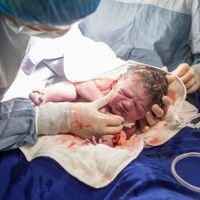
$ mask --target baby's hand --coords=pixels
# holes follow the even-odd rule
[[[95,145],[100,144],[104,144],[111,147],[115,147],[114,146],[112,139],[113,136],[109,137],[111,136],[104,135],[106,136],[102,136],[102,137],[98,139],[93,136],[91,140],[87,139],[83,140],[85,141],[85,144],[91,144]]]
[[[188,94],[192,93],[196,91],[200,88],[200,81],[198,76],[194,69],[189,66],[188,64],[184,63],[182,65],[181,63],[173,73],[179,77],[185,85],[186,89]]]

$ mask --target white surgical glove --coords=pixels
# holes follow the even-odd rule
[[[36,130],[37,134],[42,135],[56,134],[63,133],[72,133],[81,137],[86,138],[92,138],[92,136],[98,137],[102,135],[108,135],[115,134],[121,131],[123,127],[122,123],[123,123],[124,119],[122,117],[114,115],[102,113],[98,110],[100,109],[108,104],[110,97],[111,93],[93,102],[84,102],[70,103],[66,102],[54,103],[48,103],[41,105],[36,108]]]
[[[188,64],[184,63],[182,65],[181,63],[173,73],[179,77],[185,85],[186,89],[188,94],[192,93],[196,91],[200,88],[200,66],[199,64],[196,68],[195,65],[192,67],[191,68]]]

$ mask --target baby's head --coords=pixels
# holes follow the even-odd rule
[[[111,112],[118,115],[122,116],[128,123],[133,123],[137,120],[144,118],[146,112],[151,109],[152,104],[157,104],[162,106],[162,96],[167,95],[168,83],[166,77],[166,72],[160,70],[155,68],[144,65],[138,65],[134,66],[130,66],[126,73],[121,76],[116,83],[113,89],[115,91],[110,100],[109,105],[112,111]]]

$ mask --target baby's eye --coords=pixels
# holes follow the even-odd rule
[[[132,96],[128,91],[122,90],[121,91],[123,96],[127,97],[128,98],[132,98]]]
[[[119,89],[118,92],[121,96],[125,96],[124,92],[122,91],[124,90]]]

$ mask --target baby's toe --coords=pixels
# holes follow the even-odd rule
[[[35,105],[40,105],[44,100],[44,96],[43,98],[44,94],[43,93],[37,90],[35,90],[29,94],[29,99],[33,101]]]

